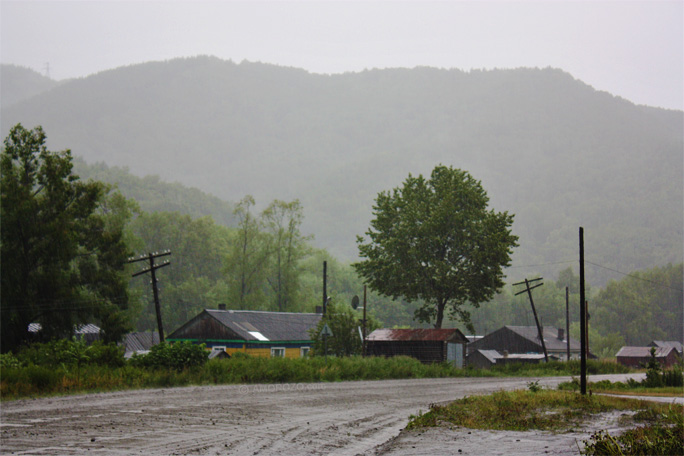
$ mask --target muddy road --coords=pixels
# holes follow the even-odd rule
[[[246,455],[329,455],[383,454],[383,445],[397,435],[407,425],[409,415],[428,410],[429,404],[447,402],[467,395],[482,394],[503,389],[524,389],[532,379],[473,378],[371,381],[308,384],[238,385],[144,390],[6,402],[1,404],[0,423],[0,450],[2,454],[57,455],[126,455],[133,454],[156,455],[223,455],[227,454]],[[541,378],[539,385],[554,386],[570,377]],[[624,380],[625,375],[591,376],[590,382],[605,378]]]

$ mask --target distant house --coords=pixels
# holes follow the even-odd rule
[[[682,342],[677,341],[658,341],[654,340],[647,346],[654,347],[659,347],[663,348],[667,347],[671,347],[675,349],[680,357],[684,354]]]
[[[403,355],[413,357],[424,363],[441,362],[450,362],[459,367],[464,367],[465,351],[467,343],[466,337],[457,329],[377,329],[366,338],[366,353],[370,356],[382,356],[386,357]]]
[[[166,337],[169,342],[180,341],[189,341],[195,343],[203,343],[213,351],[223,351],[229,355],[241,352],[256,356],[296,358],[306,356],[313,343],[309,331],[317,326],[323,315],[319,314],[232,310],[216,310],[206,309]]]
[[[651,349],[655,348],[655,357],[662,366],[669,367],[676,363],[679,356],[678,355],[674,347],[670,346],[665,347],[643,347],[623,346],[616,355],[617,362],[626,366],[638,368],[646,366],[651,357]]]
[[[72,334],[72,337],[77,340],[83,340],[89,345],[98,340],[100,340],[100,333],[101,329],[96,325],[88,323],[89,324],[82,324],[74,326]],[[42,325],[39,323],[30,323],[28,326],[28,330],[32,337],[39,338],[42,330]]]
[[[521,354],[543,354],[543,350],[536,326],[511,326],[507,325],[473,342],[468,345],[468,353],[472,354],[477,350],[495,350],[500,353],[506,352],[510,355]],[[567,349],[568,337],[562,328],[543,327],[544,342],[548,355],[557,359],[567,359]],[[580,342],[570,338],[570,358],[580,358],[581,350]]]

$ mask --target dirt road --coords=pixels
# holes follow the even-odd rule
[[[410,415],[426,410],[431,403],[447,402],[467,395],[482,394],[503,389],[525,388],[531,379],[467,378],[346,382],[336,383],[262,385],[239,385],[145,390],[7,402],[1,405],[1,454],[62,455],[108,454],[181,455],[191,454],[212,455],[236,454],[241,455],[329,455],[383,454],[392,451],[382,447],[404,428]],[[542,378],[539,385],[554,386],[569,377]],[[626,376],[594,376],[590,381],[606,378],[623,380]]]

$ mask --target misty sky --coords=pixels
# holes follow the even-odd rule
[[[588,84],[639,104],[678,109],[684,108],[684,1],[494,1],[406,2],[390,1],[336,2],[126,1],[0,1],[0,60],[46,73],[47,62],[53,79],[78,77],[129,64],[187,56],[212,55],[238,62],[248,60],[296,67],[319,73],[337,73],[375,68],[427,66],[464,69],[478,68],[559,67]]]

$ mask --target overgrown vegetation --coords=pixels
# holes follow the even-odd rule
[[[125,361],[120,347],[98,343],[88,346],[79,341],[60,340],[44,344],[35,344],[25,348],[15,355],[10,353],[0,355],[0,396],[4,399],[55,394],[70,394],[78,392],[212,384],[324,382],[358,380],[375,380],[409,378],[504,376],[530,377],[568,375],[576,368],[570,363],[566,363],[567,370],[562,369],[563,363],[540,365],[521,365],[519,369],[506,371],[468,369],[460,369],[446,363],[424,364],[413,358],[405,357],[388,358],[351,356],[345,357],[273,358],[255,357],[240,353],[229,359],[215,359],[207,361],[208,352],[203,346],[187,343],[161,344],[154,347],[150,353]],[[608,374],[611,367],[618,367],[613,363],[605,363],[596,370]]]
[[[606,430],[601,430],[593,434],[588,441],[584,441],[585,447],[581,454],[592,455],[607,455],[620,456],[624,455],[647,456],[661,455],[667,456],[684,454],[684,418],[681,407],[677,408],[672,406],[668,410],[662,412],[651,409],[637,413],[634,417],[634,421],[645,422],[644,425],[629,430],[617,436],[612,436]]]

